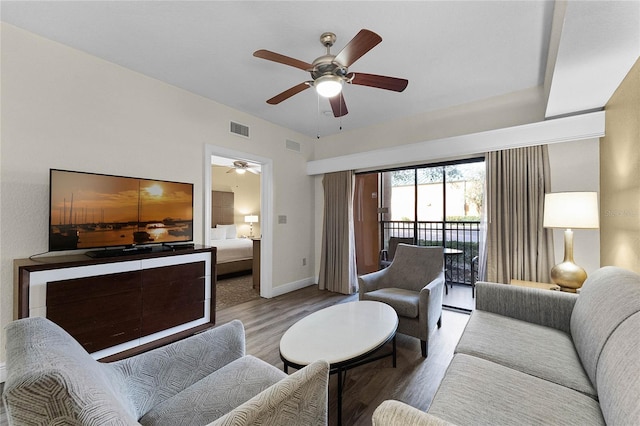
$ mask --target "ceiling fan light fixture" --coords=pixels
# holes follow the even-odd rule
[[[327,75],[319,77],[315,80],[314,85],[316,90],[319,95],[324,97],[329,98],[333,97],[337,95],[341,92],[343,83],[343,79],[338,76],[334,75]]]

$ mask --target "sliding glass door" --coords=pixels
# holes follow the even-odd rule
[[[373,226],[377,226],[379,235],[378,245],[382,256],[391,260],[397,242],[408,242],[419,245],[445,247],[445,263],[447,286],[444,304],[457,309],[472,310],[475,305],[472,289],[473,274],[477,268],[474,259],[478,256],[479,244],[480,213],[482,208],[484,181],[484,162],[482,158],[469,161],[418,166],[400,169],[375,172],[375,179],[378,183],[376,223],[364,226],[370,236]],[[356,216],[356,247],[372,247],[363,240],[363,226],[359,226]],[[373,182],[372,173],[356,176],[356,188],[360,179]],[[361,211],[365,206],[356,198],[354,206],[356,211]]]

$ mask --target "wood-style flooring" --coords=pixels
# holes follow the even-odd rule
[[[450,311],[443,311],[442,327],[433,334],[429,343],[429,355],[427,359],[421,358],[419,340],[399,334],[397,338],[397,368],[392,368],[390,357],[361,366],[349,371],[346,377],[343,400],[343,426],[371,425],[372,413],[381,402],[388,399],[396,399],[422,410],[427,409],[453,355],[453,351],[468,319],[468,315]],[[279,356],[279,339],[291,325],[308,314],[331,305],[357,300],[357,295],[348,296],[319,290],[315,285],[274,298],[254,300],[219,310],[216,314],[216,324],[220,325],[235,319],[241,320],[245,326],[247,352],[281,369],[284,365]],[[329,425],[337,425],[337,388],[336,375],[331,375],[329,390]],[[8,424],[3,406],[0,410],[0,426]]]
[[[453,351],[468,320],[468,315],[450,311],[443,311],[442,327],[433,334],[429,343],[429,355],[427,359],[421,357],[419,339],[397,334],[397,368],[392,368],[390,357],[364,365],[348,371],[343,396],[343,425],[370,425],[373,412],[380,403],[388,399],[396,399],[422,410],[427,409],[453,355]],[[235,319],[241,320],[245,327],[247,352],[281,369],[284,365],[279,356],[279,339],[293,323],[311,313],[330,305],[357,300],[357,295],[348,296],[319,290],[315,285],[274,298],[256,300],[220,310],[216,315],[216,324],[220,325]],[[330,378],[329,397],[329,425],[337,425],[337,378],[333,374]]]

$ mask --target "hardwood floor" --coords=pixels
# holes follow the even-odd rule
[[[429,355],[427,359],[421,357],[419,339],[397,334],[397,368],[392,368],[391,359],[387,358],[349,370],[346,377],[343,400],[343,425],[348,426],[370,425],[373,412],[380,403],[388,399],[396,399],[422,410],[427,409],[453,355],[453,351],[468,319],[468,315],[450,311],[443,311],[442,327],[433,334],[429,343]],[[244,323],[246,338],[246,352],[282,369],[284,365],[279,356],[279,340],[286,330],[299,319],[322,308],[335,304],[358,300],[356,295],[347,296],[320,290],[312,286],[271,299],[259,299],[219,310],[216,314],[216,324],[220,325],[237,318]],[[329,425],[337,425],[337,388],[336,375],[331,375],[329,390]],[[0,426],[8,424],[3,406],[0,410]]]
[[[468,315],[450,311],[443,311],[442,327],[432,335],[429,346],[429,355],[427,359],[421,357],[419,339],[397,334],[397,368],[392,368],[391,359],[387,358],[355,368],[347,373],[343,399],[343,425],[370,425],[372,413],[381,402],[388,399],[396,399],[422,410],[427,409],[453,355],[453,351],[468,319]],[[216,315],[216,324],[220,325],[235,319],[241,320],[245,327],[247,352],[281,369],[284,365],[279,356],[279,339],[294,322],[313,312],[334,304],[357,300],[357,295],[347,296],[320,290],[312,286],[271,299],[256,300],[220,310]],[[337,378],[333,374],[330,378],[329,399],[329,425],[337,425]]]

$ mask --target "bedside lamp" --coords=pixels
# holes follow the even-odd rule
[[[245,218],[245,222],[249,223],[250,225],[250,233],[249,237],[252,238],[253,236],[253,232],[252,227],[253,223],[257,223],[259,219],[257,215],[246,215]]]
[[[545,194],[543,227],[548,228],[564,228],[564,258],[563,262],[554,266],[550,273],[552,282],[572,291],[580,288],[587,277],[585,270],[573,262],[573,229],[595,229],[599,227],[597,192],[561,192]]]

